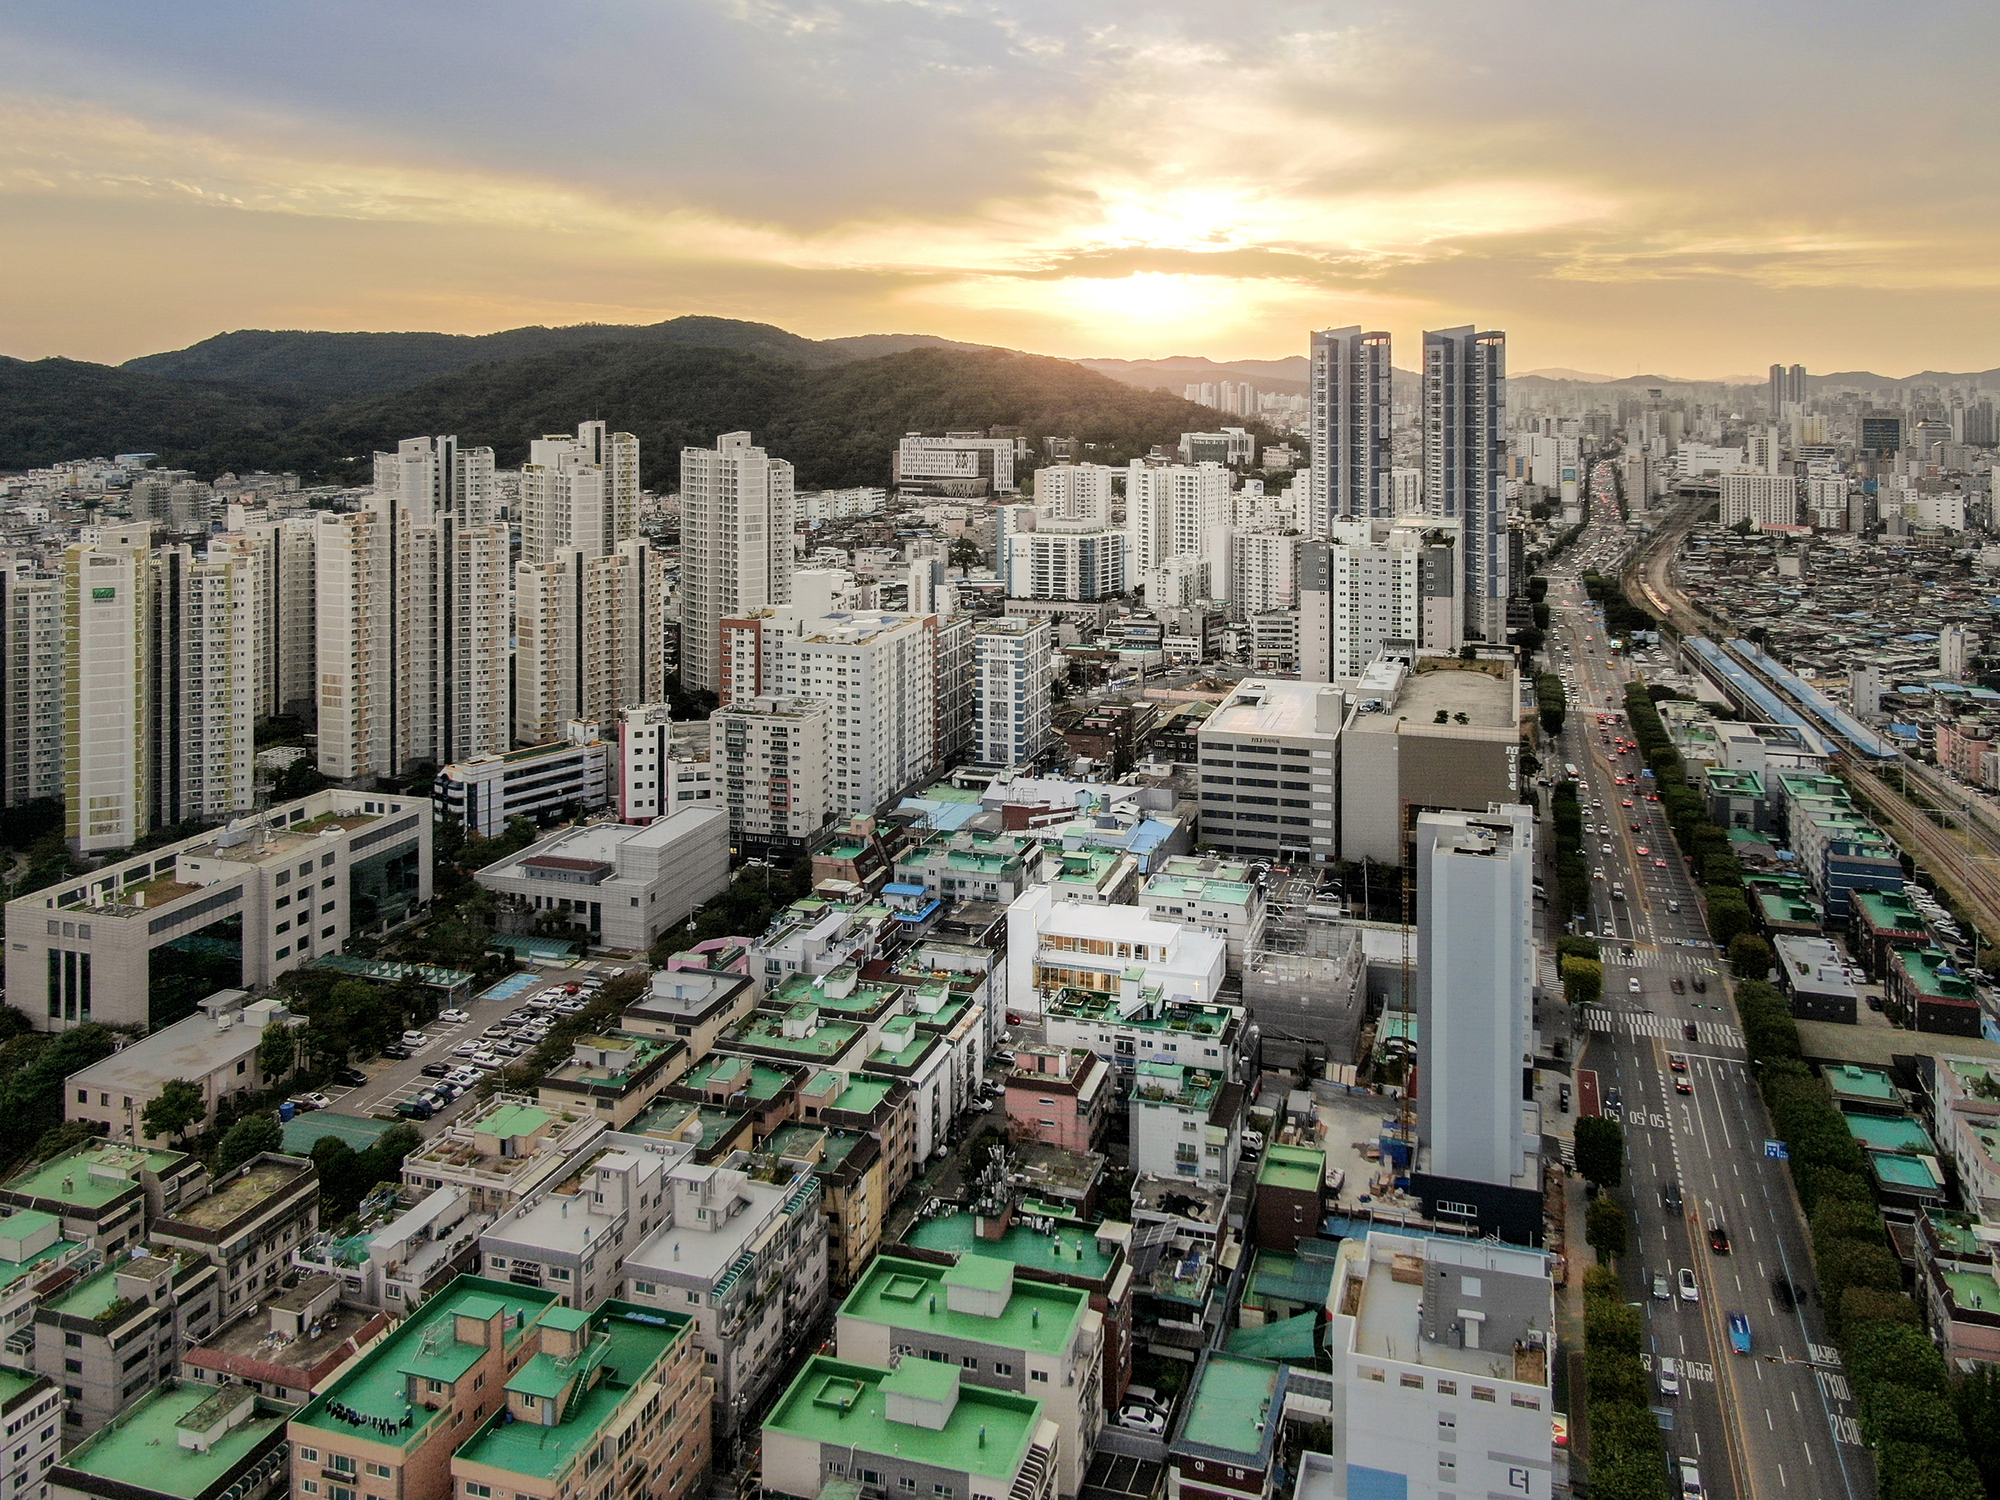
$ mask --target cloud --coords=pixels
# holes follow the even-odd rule
[[[1529,12],[1455,0],[1220,8],[1178,0],[492,0],[475,7],[429,0],[211,0],[177,8],[131,0],[17,0],[0,18],[11,67],[0,91],[0,267],[36,276],[37,306],[0,313],[10,352],[128,355],[214,331],[212,320],[366,327],[412,318],[467,331],[591,310],[631,318],[697,311],[764,318],[823,335],[903,326],[1081,354],[1294,353],[1309,325],[1378,318],[1401,338],[1453,321],[1509,326],[1532,363],[1622,367],[1657,346],[1704,348],[1699,366],[1756,367],[1774,357],[1851,366],[1908,346],[1919,364],[1965,363],[1995,332],[1996,105],[1984,69],[2000,24],[1993,9],[1950,0],[1914,12],[1859,0],[1684,5],[1668,25],[1655,10],[1547,0]],[[68,222],[114,237],[85,256],[50,255],[38,236]],[[172,244],[178,292],[161,297],[147,257]],[[366,277],[296,248],[309,243],[350,245]]]

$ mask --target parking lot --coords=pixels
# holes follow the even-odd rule
[[[332,1112],[364,1118],[394,1112],[429,1090],[446,1101],[427,1118],[408,1119],[426,1136],[453,1122],[469,1105],[472,1083],[492,1069],[476,1065],[471,1054],[503,1045],[480,1060],[511,1064],[541,1040],[531,1023],[508,1024],[509,1016],[546,1016],[550,1025],[564,1013],[553,1005],[566,1004],[579,1011],[595,987],[633,967],[628,963],[602,961],[557,968],[538,968],[509,976],[464,1002],[462,1011],[446,1010],[422,1031],[420,1044],[412,1034],[409,1058],[377,1057],[353,1065],[368,1076],[364,1084],[328,1084],[317,1090]],[[454,1087],[425,1069],[461,1068],[464,1086]],[[572,984],[582,989],[576,997],[566,994]]]

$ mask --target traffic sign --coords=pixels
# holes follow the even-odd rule
[[[1783,1161],[1789,1159],[1788,1149],[1785,1142],[1778,1140],[1768,1140],[1764,1141],[1764,1154],[1766,1158]]]

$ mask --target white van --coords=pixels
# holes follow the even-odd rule
[[[1628,978],[1628,989],[1630,993],[1635,994],[1641,993],[1641,985],[1640,980],[1636,977]]]

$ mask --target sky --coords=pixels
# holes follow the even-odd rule
[[[12,0],[0,13],[0,354],[117,361],[243,327],[482,332],[534,323],[648,322],[689,312],[770,322],[812,337],[921,332],[1072,357],[1272,358],[1305,352],[1307,329],[1358,323],[1391,331],[1407,368],[1422,329],[1469,323],[1509,330],[1510,367],[1713,378],[1760,373],[1773,361],[1888,374],[2000,367],[1999,6],[1955,0],[1688,0],[1669,8],[1626,0],[1310,5],[1271,0],[340,0]]]

